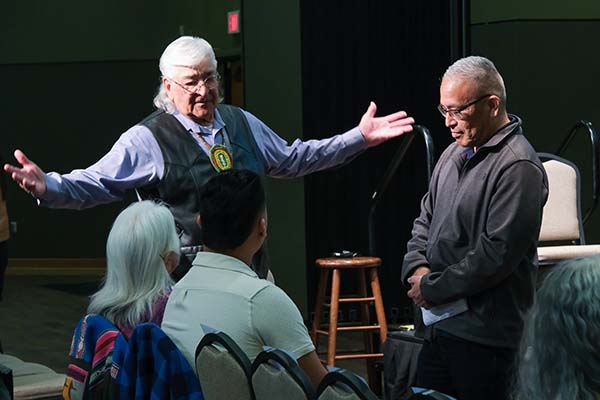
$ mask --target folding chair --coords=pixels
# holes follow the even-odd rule
[[[242,400],[255,400],[251,382],[251,365],[247,356],[235,342],[229,336],[222,332],[209,332],[202,338],[196,349],[196,368],[204,396],[208,400],[227,400],[231,399]]]
[[[342,369],[338,369],[326,375],[321,382],[317,391],[317,400],[378,400],[378,397],[372,392],[364,381],[352,372]]]
[[[584,225],[589,219],[596,208],[600,197],[600,164],[599,155],[600,145],[598,135],[590,122],[581,120],[577,122],[571,129],[558,149],[556,155],[545,153],[538,153],[548,176],[549,186],[549,197],[543,211],[543,216],[539,239],[538,256],[541,266],[550,265],[569,259],[600,254],[600,245],[587,245],[585,240]],[[575,164],[561,157],[564,153],[574,137],[575,133],[584,130],[588,132],[591,144],[591,165],[592,197],[590,207],[582,214],[581,183],[580,171]]]
[[[539,153],[548,177],[549,187],[549,196],[543,211],[542,224],[539,237],[538,258],[541,266],[553,265],[564,260],[592,255],[600,254],[600,245],[586,245],[581,206],[581,180],[579,170],[575,164],[563,158],[547,153]]]
[[[283,399],[288,400],[311,400],[315,398],[315,392],[309,379],[293,358],[283,351],[278,349],[271,349],[263,351],[259,354],[253,363],[252,368],[252,385],[257,400]]]
[[[9,399],[58,399],[62,398],[63,387],[65,380],[65,375],[57,373],[48,367],[37,363],[25,362],[14,356],[4,354],[0,354],[0,371],[2,371],[2,385],[3,389],[0,394],[4,396],[7,394]]]

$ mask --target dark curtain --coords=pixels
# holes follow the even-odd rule
[[[456,14],[461,12],[453,1],[351,0],[302,0],[301,5],[303,109],[305,139],[328,137],[356,126],[371,100],[377,103],[379,116],[402,109],[410,113],[419,123],[428,127],[433,135],[437,156],[450,142],[450,137],[436,108],[439,101],[439,79],[460,47],[458,31]],[[370,198],[396,151],[401,139],[395,139],[376,148],[370,149],[345,166],[335,170],[310,175],[305,181],[307,264],[309,309],[313,310],[317,278],[314,259],[328,256],[332,251],[347,249],[368,255],[367,222]],[[424,142],[416,137],[377,210],[376,220],[376,256],[383,258],[383,266],[379,272],[387,313],[399,311],[401,319],[410,319],[406,314],[410,307],[400,280],[401,265],[414,218],[418,215],[420,202],[427,185]]]

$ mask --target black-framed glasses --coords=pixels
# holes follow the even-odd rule
[[[167,79],[181,88],[189,94],[197,94],[203,84],[208,90],[215,89],[219,84],[220,79],[220,75],[216,72],[205,77],[187,84],[182,84],[171,78],[167,78]]]
[[[449,114],[452,119],[464,120],[465,116],[461,113],[471,106],[490,96],[494,94],[486,94],[474,100],[463,106],[457,108],[451,109],[446,109],[443,105],[439,104],[437,108],[441,114],[445,119]]]

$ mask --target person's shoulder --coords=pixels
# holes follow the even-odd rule
[[[260,298],[260,301],[264,303],[279,304],[282,302],[292,302],[291,298],[287,294],[286,292],[272,283],[266,280],[262,279],[258,279],[258,285],[260,285],[260,290],[257,291],[254,297],[256,298]]]
[[[447,146],[444,150],[440,156],[439,160],[440,162],[445,159],[452,156],[455,153],[464,151],[465,150],[456,143],[457,142],[453,142]]]
[[[264,124],[261,120],[249,111],[237,106],[220,103],[220,104],[217,105],[217,111],[220,112],[241,112],[243,116],[247,119],[249,123],[257,123]]]
[[[161,109],[157,109],[142,119],[137,125],[146,125],[153,122],[154,121],[166,118],[172,117],[172,115]]]
[[[533,146],[526,137],[521,128],[519,130],[509,137],[506,144],[507,154],[510,158],[509,161],[515,162],[522,161],[530,161],[536,164],[540,164],[539,158],[536,151]]]
[[[157,146],[156,140],[153,135],[149,128],[143,125],[137,124],[130,128],[121,135],[117,142],[127,146],[127,148],[139,150],[146,148],[146,149],[150,146]]]

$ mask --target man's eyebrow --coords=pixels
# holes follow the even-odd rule
[[[201,74],[197,72],[195,73],[185,74],[181,75],[181,79],[184,80],[188,80],[197,79],[201,77]]]
[[[449,110],[456,109],[462,106],[462,104],[454,105],[447,106],[447,105],[440,103],[440,107],[441,106],[446,109]]]

